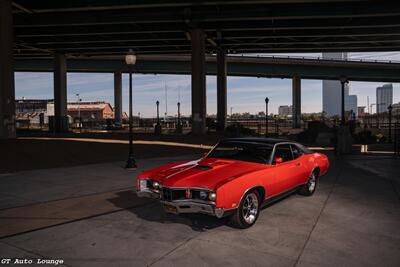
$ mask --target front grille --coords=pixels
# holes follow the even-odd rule
[[[172,201],[172,190],[168,188],[162,188],[162,190],[161,199],[165,201]]]
[[[186,188],[184,189],[173,189],[165,187],[163,187],[161,191],[161,197],[160,195],[161,200],[166,201],[183,200],[188,199],[186,196]],[[201,198],[200,195],[200,191],[204,191],[203,190],[197,189],[190,189],[191,193],[190,199],[208,201],[208,198]]]
[[[162,190],[161,200],[168,201],[181,200],[186,199],[186,189],[172,189],[163,187]]]

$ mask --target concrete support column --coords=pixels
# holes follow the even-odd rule
[[[120,71],[116,71],[115,73],[114,71],[114,123],[117,127],[122,125],[122,74]]]
[[[56,54],[54,60],[54,117],[53,128],[55,132],[59,133],[68,131],[67,103],[67,74],[66,59],[65,55],[61,54]]]
[[[11,1],[9,0],[0,0],[0,139],[16,138],[15,123],[15,94],[13,60],[13,23]]]
[[[222,131],[226,128],[227,105],[227,69],[226,54],[225,50],[219,49],[217,55],[217,130]]]
[[[300,128],[301,124],[301,78],[298,76],[294,76],[292,80],[292,112],[293,128]]]
[[[346,77],[342,77],[340,78],[341,86],[341,125],[344,125],[346,123],[345,114],[345,86],[348,81]]]
[[[191,65],[192,77],[191,81],[192,91],[192,134],[204,134],[206,130],[206,85],[205,52],[205,36],[204,32],[200,29],[192,29],[191,32],[191,40],[192,46]]]

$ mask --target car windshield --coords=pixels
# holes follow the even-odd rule
[[[238,160],[265,164],[268,163],[273,149],[273,146],[269,144],[256,143],[252,142],[231,142],[227,141],[219,143],[208,155],[207,158],[217,158]]]

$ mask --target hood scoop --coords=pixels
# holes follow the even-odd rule
[[[209,170],[213,168],[211,166],[201,165],[197,165],[193,168],[195,169],[204,170]]]

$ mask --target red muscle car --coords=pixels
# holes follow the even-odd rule
[[[295,142],[280,139],[262,138],[230,138],[219,142],[212,150],[199,160],[179,162],[163,166],[140,174],[138,178],[138,196],[159,198],[163,204],[166,211],[172,213],[203,213],[215,216],[219,218],[229,216],[233,225],[240,228],[247,228],[254,224],[257,219],[262,206],[297,190],[301,195],[310,196],[314,193],[319,177],[325,174],[329,166],[329,162],[326,155],[314,152]]]

